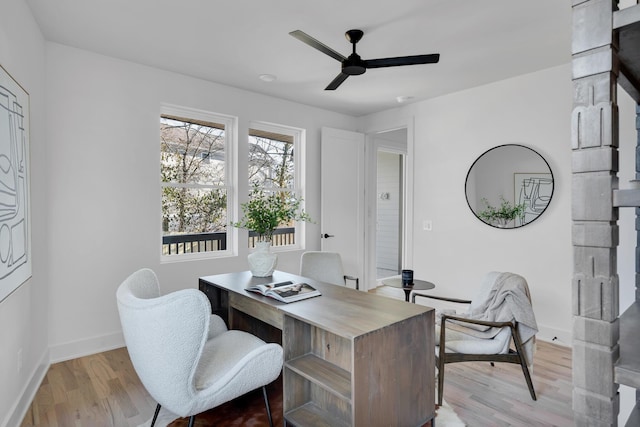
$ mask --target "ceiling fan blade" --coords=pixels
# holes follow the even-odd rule
[[[366,68],[377,68],[397,66],[436,63],[439,61],[439,54],[430,54],[428,55],[419,55],[398,57],[366,60],[364,62]]]
[[[326,90],[334,90],[338,88],[349,76],[350,75],[341,72],[325,89]]]
[[[346,60],[346,57],[312,37],[300,30],[296,30],[289,33],[292,36],[296,38],[306,44],[314,48],[339,61],[343,61]]]

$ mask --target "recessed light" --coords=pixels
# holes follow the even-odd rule
[[[415,97],[411,96],[399,96],[395,98],[398,103],[404,103],[409,101],[413,99]]]
[[[276,80],[278,78],[274,75],[270,74],[263,74],[259,75],[260,80],[261,80],[265,82],[272,82]]]

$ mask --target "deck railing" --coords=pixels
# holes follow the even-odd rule
[[[215,232],[213,233],[200,233],[173,235],[164,235],[162,241],[162,247],[163,255],[171,255],[187,253],[192,253],[227,250],[227,236],[226,232]],[[295,244],[295,228],[291,227],[275,229],[272,240],[272,246],[282,246]],[[257,241],[258,235],[253,231],[249,231],[249,246],[253,248]]]

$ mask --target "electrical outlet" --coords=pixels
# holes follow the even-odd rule
[[[23,363],[23,352],[22,348],[20,348],[17,353],[17,369],[18,373],[20,373],[22,369]]]
[[[423,223],[423,230],[428,231],[432,231],[432,221],[430,220],[424,220]]]

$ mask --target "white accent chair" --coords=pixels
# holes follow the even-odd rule
[[[222,318],[211,314],[210,304],[206,296],[198,289],[186,289],[161,296],[157,277],[151,269],[141,269],[129,276],[117,289],[117,304],[126,344],[133,365],[144,387],[158,403],[151,425],[155,424],[161,406],[181,417],[190,417],[189,426],[193,426],[195,415],[222,404],[262,386],[268,418],[272,426],[272,420],[265,386],[275,380],[280,374],[283,363],[283,348],[277,344],[268,344],[248,333],[235,330],[228,330]]]
[[[456,314],[454,310],[445,310],[436,313],[436,359],[438,370],[438,404],[442,405],[444,381],[444,372],[445,364],[458,362],[479,361],[500,362],[516,363],[521,366],[532,399],[537,400],[530,373],[533,365],[533,355],[535,351],[535,335],[538,330],[531,303],[531,298],[526,280],[521,276],[511,273],[490,272],[484,277],[477,295],[471,300],[464,300],[418,293],[413,293],[412,302],[418,297],[469,305],[469,309],[466,313]]]
[[[301,257],[300,275],[306,277],[323,282],[339,285],[346,285],[346,280],[350,280],[355,281],[355,289],[359,289],[359,279],[356,277],[345,275],[343,270],[343,266],[340,254],[335,252],[319,251],[309,251],[303,253]]]

